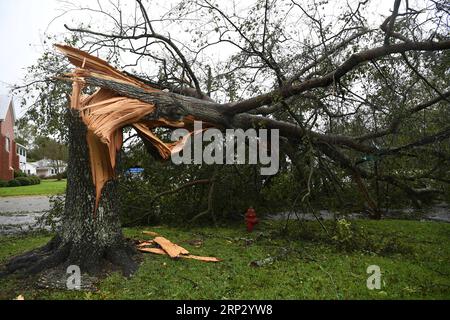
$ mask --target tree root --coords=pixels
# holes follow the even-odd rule
[[[26,276],[35,275],[41,273],[50,273],[58,270],[60,277],[68,276],[66,272],[68,266],[73,265],[79,266],[82,274],[93,276],[104,275],[111,271],[121,271],[123,275],[129,277],[137,270],[138,264],[136,261],[137,252],[132,245],[126,242],[121,243],[113,247],[103,248],[87,248],[84,246],[76,246],[70,243],[64,243],[60,237],[56,236],[44,246],[12,258],[3,266],[0,275],[2,277],[13,274],[17,274],[21,276]]]

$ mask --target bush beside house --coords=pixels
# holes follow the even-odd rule
[[[41,183],[41,179],[39,177],[35,176],[28,176],[23,173],[20,173],[19,175],[15,177],[15,179],[9,181],[1,180],[0,181],[0,187],[13,187],[24,186],[40,184]]]

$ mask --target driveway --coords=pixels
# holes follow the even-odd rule
[[[0,235],[14,234],[32,230],[37,228],[36,222],[38,218],[42,216],[44,212],[50,208],[49,197],[47,196],[24,196],[22,197],[0,197]]]

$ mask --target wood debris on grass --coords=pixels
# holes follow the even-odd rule
[[[167,253],[170,257],[175,258],[182,254],[185,255],[189,254],[189,251],[188,251],[182,247],[178,246],[178,245],[173,243],[167,239],[163,237],[156,237],[155,239],[154,237],[154,242],[158,244],[163,250],[167,252]]]
[[[137,245],[137,249],[142,252],[157,254],[162,255],[167,255],[174,259],[178,258],[191,259],[207,262],[219,262],[222,260],[215,257],[211,257],[199,256],[190,254],[188,250],[178,245],[163,237],[159,236],[150,241],[145,241],[141,242]],[[157,244],[160,247],[146,247]]]
[[[152,240],[148,241],[142,241],[137,244],[137,247],[144,247],[150,245],[154,245],[155,242]]]
[[[142,235],[143,234],[150,236],[156,237],[160,235],[159,234],[155,232],[151,231],[142,231]]]

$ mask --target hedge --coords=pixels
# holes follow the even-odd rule
[[[0,180],[0,187],[13,187],[24,186],[40,184],[41,182],[40,178],[36,176],[29,176],[25,177],[18,177],[15,179],[8,181]]]

